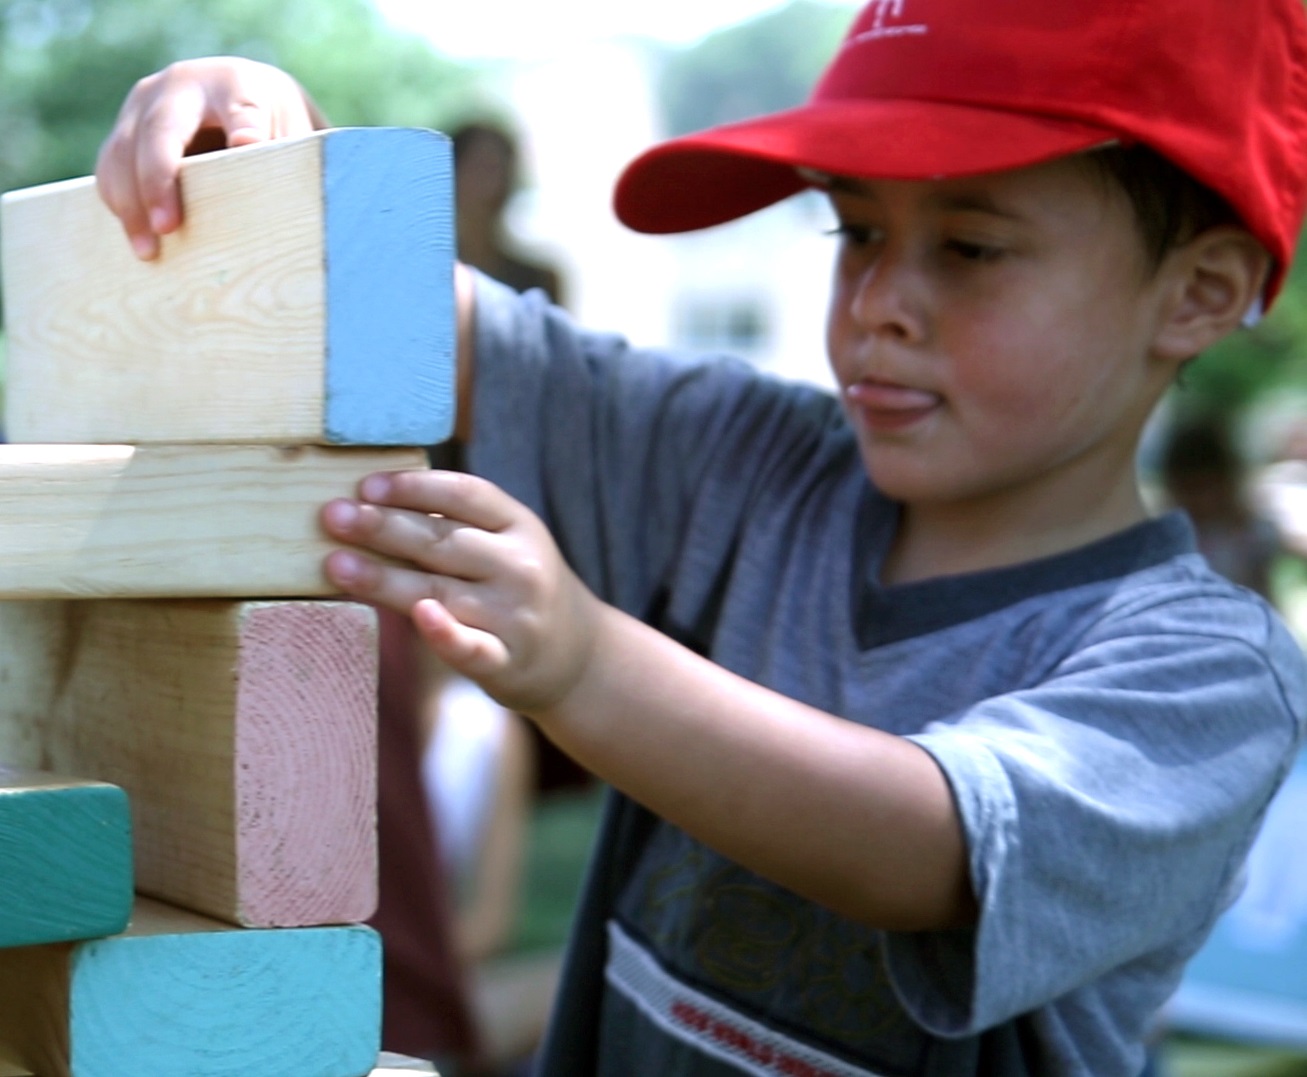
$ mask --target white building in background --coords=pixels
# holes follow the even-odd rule
[[[587,328],[618,331],[637,344],[736,353],[781,376],[831,385],[824,354],[824,316],[835,240],[823,234],[832,219],[823,199],[807,194],[729,225],[681,236],[653,237],[635,234],[618,223],[611,209],[612,189],[624,164],[660,138],[650,50],[638,41],[579,43],[570,51],[512,70],[499,90],[520,126],[524,170],[529,184],[512,206],[510,224],[527,245],[558,263],[565,274],[570,307]]]

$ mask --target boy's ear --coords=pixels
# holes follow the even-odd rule
[[[1165,305],[1154,342],[1154,353],[1163,359],[1186,361],[1239,328],[1255,301],[1260,297],[1271,268],[1271,256],[1247,230],[1226,226],[1208,229],[1170,253],[1160,272],[1166,277]]]

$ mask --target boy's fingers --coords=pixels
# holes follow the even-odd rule
[[[268,110],[248,100],[238,99],[233,101],[227,106],[223,120],[223,128],[228,146],[241,146],[267,141],[274,137],[273,119]]]
[[[443,575],[472,580],[484,579],[494,571],[496,563],[490,537],[486,532],[455,520],[411,511],[358,503],[345,499],[337,499],[325,505],[320,516],[325,531],[334,538],[391,557],[410,562]]]
[[[473,628],[461,623],[440,603],[433,599],[422,599],[412,608],[411,617],[419,633],[440,659],[460,673],[473,679],[479,679],[493,675],[506,667],[510,656],[507,648],[503,641],[492,633]]]
[[[468,473],[431,470],[374,473],[360,483],[360,493],[363,499],[376,504],[408,509],[425,514],[434,514],[462,522],[485,531],[498,532],[510,527],[524,509],[518,502],[492,483]]]
[[[324,572],[328,580],[345,594],[392,609],[406,615],[419,600],[438,596],[435,578],[426,572],[390,565],[385,565],[361,552],[350,550],[334,550],[324,559]]]
[[[205,106],[203,94],[197,87],[192,88],[156,102],[141,118],[135,140],[135,159],[133,163],[138,198],[147,216],[151,230],[157,235],[167,234],[181,225],[182,208],[178,182],[179,169],[188,147],[203,125]]]
[[[127,151],[122,139],[116,137],[105,143],[96,166],[97,190],[103,202],[119,219],[136,256],[146,260],[154,258],[159,250],[158,238],[150,226],[147,210],[139,198],[135,183],[134,168],[123,163]]]
[[[178,181],[181,162],[188,152],[251,144],[282,136],[308,133],[314,127],[309,109],[297,85],[287,75],[263,65],[217,58],[177,63],[139,81],[127,96],[112,133],[103,145],[96,166],[97,185],[104,203],[119,217],[137,255],[147,259],[158,255],[160,236],[176,230],[182,224],[183,210]]]
[[[419,602],[432,599],[439,603],[441,610],[464,628],[485,634],[489,631],[481,594],[476,585],[392,564],[385,564],[363,553],[352,550],[335,550],[324,561],[324,572],[328,580],[346,595],[408,615]]]

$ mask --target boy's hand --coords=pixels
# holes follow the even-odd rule
[[[235,57],[217,57],[178,62],[137,82],[124,102],[114,127],[101,147],[95,173],[100,195],[111,211],[120,218],[135,253],[143,259],[153,259],[159,252],[159,236],[174,231],[183,220],[177,179],[181,159],[188,153],[306,134],[325,125],[325,121],[297,82],[284,72],[269,65]]]
[[[329,580],[347,594],[410,614],[421,635],[444,662],[477,682],[506,708],[536,715],[561,703],[580,680],[592,656],[601,605],[568,568],[541,520],[493,484],[469,474],[437,471],[375,473],[361,483],[359,500],[337,499],[323,508],[322,523],[333,538],[409,564],[387,564],[354,550],[335,550],[324,563]]]

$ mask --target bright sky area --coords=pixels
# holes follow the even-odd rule
[[[620,36],[646,37],[677,44],[688,44],[714,31],[784,5],[784,0],[546,0],[375,0],[378,8],[396,23],[425,34],[442,53],[461,59],[529,59],[545,55],[579,39],[601,40]]]

